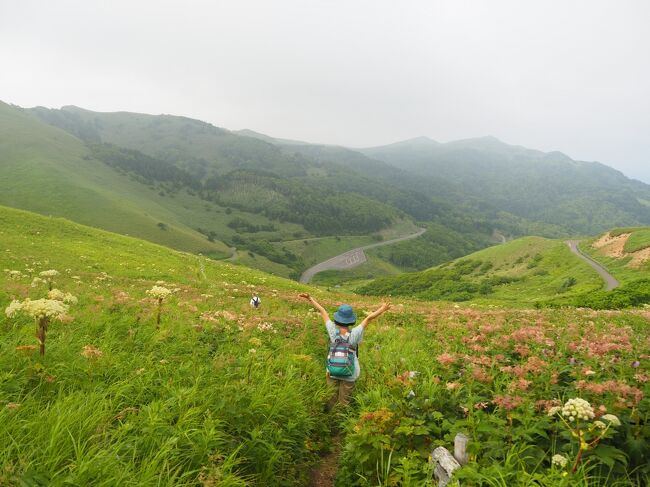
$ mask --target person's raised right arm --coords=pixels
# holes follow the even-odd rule
[[[380,307],[376,310],[367,316],[361,323],[361,327],[365,328],[369,323],[393,307],[390,303],[382,303]]]
[[[323,319],[326,323],[331,320],[327,312],[310,294],[306,293],[300,293],[298,296],[309,301],[320,314]]]

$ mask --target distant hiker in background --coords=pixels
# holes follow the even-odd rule
[[[359,325],[352,328],[356,322],[357,318],[351,306],[343,303],[334,314],[334,321],[331,320],[327,312],[313,297],[306,293],[302,293],[298,295],[309,301],[320,314],[325,323],[330,342],[326,368],[327,378],[327,383],[335,389],[333,395],[324,407],[327,412],[331,410],[337,402],[344,406],[348,405],[354,386],[360,375],[360,366],[358,358],[358,348],[363,338],[364,330],[370,322],[391,308],[391,304],[383,303],[377,310],[365,317]]]
[[[258,294],[253,294],[251,299],[250,302],[251,307],[253,307],[257,309],[260,305],[261,303],[261,299],[256,295]]]

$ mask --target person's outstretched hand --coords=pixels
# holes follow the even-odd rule
[[[309,300],[311,298],[310,294],[306,293],[299,293],[298,296],[305,299]]]
[[[380,312],[382,313],[387,311],[391,309],[392,308],[392,304],[388,302],[385,302],[381,304],[380,308]]]

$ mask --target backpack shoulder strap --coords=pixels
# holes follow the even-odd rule
[[[340,333],[340,331],[337,327],[336,330],[335,338],[333,343],[336,343],[337,339],[339,339],[343,340],[348,343],[348,347],[356,353],[359,346],[350,344],[350,342],[351,334],[349,333],[347,337],[343,337]]]

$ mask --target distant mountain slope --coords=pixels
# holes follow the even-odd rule
[[[362,196],[375,201],[380,214],[391,214],[384,205],[395,207],[417,220],[434,222],[464,233],[482,232],[489,239],[495,225],[508,234],[538,233],[555,236],[562,231],[551,226],[531,225],[486,204],[481,199],[462,194],[459,188],[439,178],[418,176],[344,147],[319,145],[275,138],[249,130],[230,132],[196,120],[168,115],[150,115],[125,112],[103,113],[67,106],[59,110],[36,108],[31,111],[46,122],[60,127],[89,141],[98,141],[140,151],[148,155],[174,164],[218,190],[220,203],[255,212],[263,210],[272,218],[281,218],[305,225],[311,231],[323,232],[309,227],[314,218],[307,218],[307,222],[290,218],[301,212],[292,206],[294,201],[301,209],[310,207],[312,203],[300,201],[309,194],[317,194],[320,202],[327,198],[326,194],[354,194],[357,199]],[[345,214],[340,207],[326,213]],[[385,221],[376,225],[376,229],[387,226]],[[360,201],[359,207],[366,207],[369,201]],[[354,227],[342,232],[355,234]],[[228,189],[233,187],[240,187],[235,194]],[[332,229],[331,234],[341,233],[341,229]],[[327,220],[327,214],[322,214],[320,219]],[[358,218],[350,215],[343,220]],[[367,231],[360,227],[357,234]],[[286,178],[292,178],[288,186]]]
[[[650,186],[626,177],[621,173],[600,163],[576,161],[559,152],[546,153],[506,144],[492,137],[463,140],[442,144],[427,138],[421,137],[385,146],[363,149],[362,153],[424,177],[434,177],[444,180],[467,195],[484,200],[502,210],[531,220],[564,226],[576,232],[596,233],[615,226],[650,225],[650,211],[646,203],[650,198]]]
[[[386,228],[403,215],[400,211],[359,191],[330,184],[321,177],[329,171],[301,154],[287,154],[275,145],[252,137],[242,136],[197,120],[168,115],[153,115],[125,112],[103,113],[68,106],[58,110],[38,107],[30,110],[40,119],[82,137],[89,144],[106,143],[136,151],[177,167],[198,183],[195,189],[201,197],[225,207],[231,207],[278,221],[300,224],[309,232],[320,235],[336,235],[343,234],[362,235]]]
[[[159,159],[176,163],[192,174],[204,179],[214,175],[223,174],[235,169],[268,170],[283,176],[306,175],[305,161],[288,158],[275,146],[252,137],[241,136],[208,123],[186,117],[169,115],[155,115],[127,112],[96,112],[73,106],[65,106],[60,109],[34,108],[30,111],[47,123],[57,126],[87,141],[103,142],[138,151]]]
[[[128,234],[178,249],[218,256],[227,256],[228,249],[221,242],[211,242],[183,221],[184,211],[176,211],[180,205],[170,205],[170,201],[159,196],[156,191],[114,170],[90,156],[89,151],[82,141],[61,130],[42,123],[25,110],[0,103],[0,204],[33,211],[46,215],[61,216],[89,225],[124,234]],[[193,205],[202,205],[201,201],[193,201]]]

